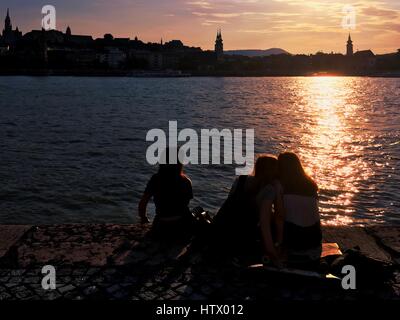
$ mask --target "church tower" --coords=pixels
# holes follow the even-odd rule
[[[22,38],[22,32],[19,31],[18,26],[14,31],[12,28],[11,17],[10,19],[9,9],[7,9],[7,12],[5,20],[4,27],[2,34],[4,43],[12,47],[15,45],[18,40]]]
[[[353,56],[353,42],[351,38],[351,37],[350,33],[348,39],[347,44],[347,48],[346,55],[349,56]]]
[[[71,28],[68,26],[66,30],[66,36],[70,37],[72,33],[71,32]]]
[[[3,36],[8,33],[11,33],[12,31],[12,26],[10,17],[9,13],[9,9],[7,9],[7,14],[5,19],[5,23],[3,32]]]
[[[223,43],[222,36],[220,28],[217,32],[217,34],[215,44],[215,52],[217,56],[217,59],[220,59],[223,55],[224,52],[223,47]]]

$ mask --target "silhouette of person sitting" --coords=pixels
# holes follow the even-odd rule
[[[320,224],[320,217],[318,207],[318,185],[305,172],[298,156],[291,152],[285,152],[280,154],[278,158],[279,176],[279,182],[275,183],[276,203],[280,204],[280,211],[278,223],[279,237],[273,239],[274,224],[273,213],[269,205],[262,207],[260,213],[261,229],[266,251],[266,259],[264,262],[271,260],[274,265],[280,265],[284,257],[285,263],[306,263],[319,260],[320,257],[322,236]]]
[[[246,176],[240,176],[234,183],[227,199],[215,217],[213,223],[213,247],[210,251],[214,251],[220,256],[225,254],[225,258],[237,257],[254,258],[261,258],[265,250],[271,254],[274,259],[277,258],[273,249],[273,236],[267,239],[263,239],[260,227],[260,214],[261,210],[267,210],[274,212],[278,215],[278,205],[276,204],[277,192],[276,186],[278,174],[278,162],[275,156],[262,155],[257,158],[253,174]]]
[[[280,192],[283,200],[284,210],[284,236],[283,240],[286,247],[290,249],[304,250],[316,248],[321,246],[322,235],[319,210],[318,205],[318,186],[310,176],[306,174],[299,158],[295,153],[289,152],[285,152],[280,154],[278,158],[280,181],[282,188]]]
[[[146,213],[148,203],[152,197],[156,207],[156,214],[152,226],[151,235],[167,239],[184,239],[191,236],[193,229],[194,219],[188,206],[190,201],[193,197],[192,186],[191,180],[183,173],[183,166],[178,159],[177,163],[169,163],[169,148],[165,152],[166,164],[160,164],[158,172],[152,176],[146,187],[142,197],[139,203],[139,214],[142,223],[150,223]]]

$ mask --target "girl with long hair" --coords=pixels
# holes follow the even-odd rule
[[[298,156],[292,152],[285,152],[280,154],[278,158],[279,172],[279,177],[282,188],[281,192],[282,196],[284,211],[284,232],[283,243],[288,249],[301,250],[305,250],[320,247],[322,238],[319,209],[318,206],[318,187],[315,182],[305,171]]]
[[[215,245],[222,254],[235,255],[244,255],[253,256],[258,254],[262,255],[261,245],[264,244],[266,250],[274,256],[272,234],[270,242],[261,234],[260,227],[261,210],[271,210],[276,198],[277,193],[275,186],[278,175],[278,162],[276,157],[268,155],[260,155],[256,161],[253,174],[237,178],[232,187],[228,197],[214,219],[214,234],[216,238]]]
[[[146,212],[147,205],[152,197],[156,207],[156,213],[152,227],[152,231],[153,235],[160,236],[166,238],[184,238],[191,235],[193,223],[193,217],[188,206],[190,201],[193,197],[191,180],[183,173],[183,166],[178,159],[177,163],[170,163],[169,158],[169,148],[165,152],[166,164],[160,164],[157,173],[153,175],[147,185],[139,204],[139,215],[142,223],[148,223],[149,221]]]

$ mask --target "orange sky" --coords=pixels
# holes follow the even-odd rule
[[[186,44],[209,49],[213,48],[217,28],[222,28],[225,49],[264,49],[274,47],[280,47],[292,53],[314,53],[320,50],[327,52],[344,52],[348,31],[342,28],[343,10],[344,5],[352,5],[356,11],[356,29],[351,31],[354,42],[355,50],[371,49],[376,53],[393,52],[400,48],[400,0],[364,0],[354,1],[344,0],[340,1],[334,0],[156,0],[71,0],[67,1],[55,0],[51,2],[57,8],[57,28],[64,31],[69,24],[74,34],[91,34],[98,38],[108,32],[116,36],[133,38],[137,36],[144,41],[159,41],[161,37],[166,41],[173,39],[180,39]],[[10,7],[14,27],[18,25],[23,32],[40,28],[42,0],[4,0],[0,7],[0,14],[5,15],[6,8]]]

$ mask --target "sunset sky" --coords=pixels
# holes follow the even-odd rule
[[[357,28],[351,31],[355,50],[371,49],[376,53],[395,52],[400,46],[400,0],[308,0],[156,0],[62,0],[45,1],[31,0],[0,0],[0,14],[2,21],[9,6],[14,28],[17,25],[24,33],[33,29],[40,29],[41,7],[45,4],[53,4],[57,10],[57,29],[65,31],[66,26],[70,24],[73,34],[89,34],[99,38],[108,32],[117,37],[128,37],[133,38],[137,35],[143,41],[159,42],[161,37],[165,41],[173,39],[180,39],[187,45],[199,46],[205,49],[213,49],[217,27],[222,29],[225,49],[265,49],[273,47],[282,48],[292,53],[314,53],[320,50],[327,52],[344,52],[348,31],[342,28],[343,6],[352,5],[357,10]]]

